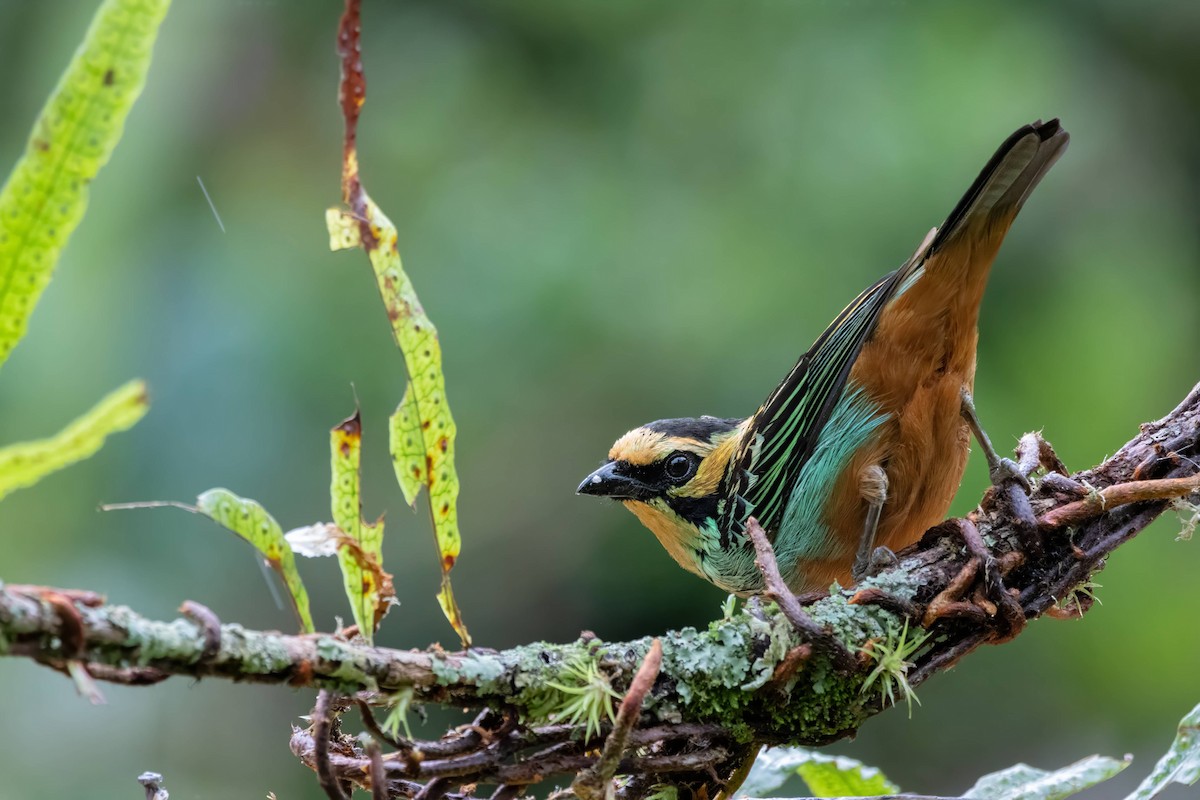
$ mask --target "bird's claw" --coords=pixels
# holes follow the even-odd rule
[[[864,580],[874,576],[887,569],[896,565],[898,560],[894,552],[885,546],[874,547],[867,559],[856,559],[852,569],[852,577],[856,585]]]
[[[998,488],[1010,482],[1018,483],[1028,494],[1033,489],[1029,478],[1014,460],[1007,458],[998,458],[995,463],[989,466],[989,471],[991,483]]]

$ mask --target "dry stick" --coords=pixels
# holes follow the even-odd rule
[[[204,645],[199,658],[200,661],[211,661],[220,652],[222,630],[220,621],[216,614],[200,603],[190,600],[185,600],[178,610],[188,619],[195,623],[202,632],[204,639]]]
[[[522,794],[526,788],[526,785],[514,784],[500,784],[490,797],[489,800],[514,800]]]
[[[90,663],[85,666],[91,678],[122,685],[133,686],[147,686],[156,684],[166,680],[171,677],[170,673],[151,667],[145,667],[133,666],[121,668],[102,664]]]
[[[394,737],[386,733],[377,722],[368,704],[363,699],[356,699],[355,702],[360,711],[364,726],[371,735],[378,741],[393,747],[404,753],[411,753],[415,748],[414,743],[402,737]]]
[[[451,787],[451,783],[447,778],[439,777],[428,782],[416,795],[414,800],[438,800],[446,795]]]
[[[662,643],[657,637],[652,643],[621,704],[612,730],[606,739],[600,759],[591,767],[579,773],[572,784],[573,791],[583,800],[602,800],[613,795],[612,784],[621,756],[625,750],[631,732],[638,720],[645,697],[654,684],[662,665]]]
[[[790,678],[811,658],[813,650],[812,645],[806,643],[789,649],[782,660],[776,666],[769,681],[766,685],[783,691]]]
[[[791,624],[820,651],[827,655],[841,669],[847,671],[854,668],[856,663],[853,653],[834,635],[823,628],[804,611],[795,595],[782,579],[772,546],[761,526],[754,517],[747,519],[746,531],[755,548],[756,554],[755,562],[763,576],[765,587],[764,595],[774,601]]]
[[[1075,526],[1104,512],[1120,506],[1137,502],[1180,498],[1200,490],[1200,473],[1187,477],[1126,482],[1110,486],[1090,494],[1084,499],[1054,508],[1038,518],[1039,527],[1046,529]]]
[[[390,796],[386,776],[383,765],[381,752],[378,742],[371,740],[366,747],[366,752],[370,762],[369,767],[370,788],[372,795],[372,800],[389,800]]]
[[[923,617],[924,611],[913,602],[889,593],[878,587],[869,587],[856,590],[848,602],[853,605],[873,605],[890,611],[903,619],[915,623]]]
[[[1026,624],[1025,613],[1018,601],[1010,595],[999,573],[997,564],[983,540],[975,523],[968,518],[963,518],[956,521],[958,530],[970,554],[981,561],[984,584],[987,591],[987,595],[999,608],[1006,629],[1001,636],[1001,642],[1015,636]]]
[[[169,800],[169,795],[166,789],[162,786],[163,778],[162,774],[151,772],[145,772],[138,776],[138,781],[144,788],[146,800]]]
[[[73,680],[78,693],[94,705],[106,704],[106,699],[89,671],[86,660],[82,657],[85,653],[86,637],[84,622],[80,612],[76,607],[71,597],[55,590],[44,590],[41,594],[42,600],[52,608],[59,621],[59,635],[61,647],[67,657],[54,665]]]
[[[1016,448],[1017,464],[1019,471],[1028,479],[1043,462],[1041,445],[1043,441],[1039,432],[1030,432],[1021,437]]]
[[[956,617],[965,616],[982,623],[987,615],[976,605],[962,600],[967,590],[974,582],[982,562],[979,557],[972,557],[944,589],[930,601],[926,608],[925,614],[921,622],[922,626],[928,628],[940,618],[951,616]]]
[[[520,784],[536,783],[553,774],[576,773],[593,765],[597,756],[577,752],[578,743],[573,742],[551,748],[514,764],[494,764],[492,759],[472,754],[441,762],[422,762],[414,777],[407,765],[384,756],[385,771],[390,776],[428,780],[434,778],[459,779],[469,777],[473,780],[501,783]],[[674,754],[658,754],[622,758],[617,769],[622,774],[641,772],[654,774],[692,772],[720,763],[729,757],[729,749],[723,745]],[[348,778],[366,773],[370,766],[366,758],[329,753],[328,759],[333,771]],[[291,740],[291,749],[303,762],[312,767],[316,765],[315,737],[311,730],[295,730]]]
[[[319,783],[330,800],[349,800],[343,789],[340,780],[331,766],[329,748],[332,725],[330,713],[330,707],[332,703],[332,693],[328,690],[323,690],[319,692],[313,712],[313,725],[314,755]]]

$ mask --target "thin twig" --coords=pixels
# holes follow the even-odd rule
[[[958,530],[970,554],[980,560],[984,583],[987,591],[987,597],[998,606],[1005,629],[1000,635],[1000,641],[1005,641],[1016,635],[1024,628],[1026,621],[1025,613],[1021,606],[1009,592],[999,572],[995,559],[987,547],[975,523],[969,517],[956,520]]]
[[[652,643],[620,706],[612,729],[605,742],[600,759],[591,767],[580,772],[571,787],[582,800],[602,800],[613,795],[612,782],[634,726],[638,720],[645,697],[653,685],[661,669],[662,657],[662,643],[657,637]]]
[[[166,789],[162,786],[163,778],[161,774],[153,772],[145,772],[138,776],[137,780],[143,786],[146,800],[168,800],[169,794]]]
[[[363,699],[356,699],[355,702],[359,710],[365,728],[380,743],[386,744],[406,753],[411,752],[416,749],[414,743],[402,737],[394,737],[383,730],[376,720],[369,705]]]
[[[332,693],[328,690],[321,690],[312,713],[312,723],[315,765],[320,786],[330,800],[349,800],[330,762],[330,739],[332,726],[331,715]]]
[[[1188,477],[1152,480],[1134,481],[1109,486],[1091,494],[1087,498],[1052,509],[1037,519],[1040,528],[1047,529],[1073,526],[1120,506],[1137,502],[1176,499],[1200,490],[1200,473]]]
[[[378,742],[370,740],[365,748],[369,761],[369,775],[372,800],[389,800],[389,794],[386,776],[383,764],[381,751]]]
[[[819,625],[803,610],[797,599],[781,576],[772,546],[761,526],[754,517],[747,519],[746,531],[756,551],[756,564],[763,576],[766,596],[777,604],[790,623],[821,652],[829,656],[840,669],[850,671],[856,664],[853,653],[834,635]]]
[[[196,624],[203,634],[204,645],[200,655],[200,661],[211,661],[220,651],[222,631],[220,621],[216,614],[207,607],[195,601],[185,600],[179,609],[180,613]]]

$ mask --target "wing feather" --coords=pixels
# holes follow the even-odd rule
[[[743,533],[745,519],[753,514],[768,532],[774,532],[782,518],[793,484],[814,450],[815,443],[845,386],[851,367],[879,320],[881,312],[922,264],[930,237],[905,265],[866,289],[839,314],[752,417],[727,470],[722,493],[727,500],[722,506],[719,525],[726,548],[730,533]]]
[[[927,259],[967,231],[971,222],[1014,213],[1068,144],[1069,138],[1056,119],[1027,125],[1014,132],[1001,146],[939,229],[933,229],[907,263],[866,289],[840,313],[751,418],[722,480],[718,525],[723,549],[729,547],[729,536],[743,533],[745,519],[753,514],[771,536],[777,530],[798,477],[811,456],[823,428],[843,392],[851,370],[865,342],[871,337],[887,304],[922,274]]]

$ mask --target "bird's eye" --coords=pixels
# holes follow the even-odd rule
[[[693,457],[682,453],[675,453],[668,458],[664,465],[665,474],[674,482],[682,482],[690,478],[695,470],[695,461]]]

